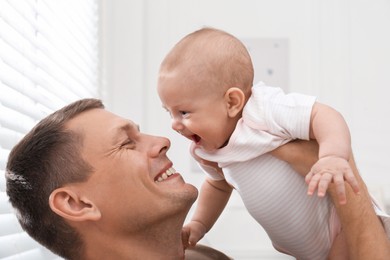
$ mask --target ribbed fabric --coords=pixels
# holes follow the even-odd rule
[[[252,88],[252,95],[244,109],[243,115],[229,141],[228,145],[214,152],[207,152],[198,147],[194,152],[201,158],[211,161],[216,161],[223,170],[226,181],[232,185],[239,193],[248,211],[265,230],[277,250],[291,255],[301,260],[326,259],[335,235],[334,227],[338,227],[339,221],[329,197],[320,198],[307,195],[308,185],[304,182],[304,178],[292,169],[289,164],[272,156],[268,152],[293,139],[309,139],[310,116],[315,97],[298,94],[291,94],[285,95],[280,88],[268,87],[261,83]],[[207,175],[216,180],[224,177],[204,168]]]

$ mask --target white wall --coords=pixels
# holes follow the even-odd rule
[[[390,2],[386,0],[236,0],[193,1],[187,0],[103,0],[103,20],[104,68],[106,84],[104,99],[108,108],[122,115],[127,116],[141,124],[142,130],[150,133],[167,136],[172,140],[172,148],[169,154],[173,160],[176,169],[183,173],[187,181],[200,185],[202,175],[192,170],[187,150],[188,143],[171,130],[169,116],[162,108],[155,90],[158,68],[164,56],[181,37],[205,25],[223,29],[241,38],[287,38],[289,42],[289,90],[296,92],[317,95],[320,101],[333,106],[343,113],[350,126],[355,156],[362,175],[377,196],[383,195],[390,204],[390,166],[388,162],[390,139],[386,137],[390,132],[389,105],[388,98],[390,90]],[[238,259],[249,259],[251,255],[256,259],[260,256],[277,257],[262,231],[247,215],[241,207],[240,200],[236,196],[215,229],[208,236],[207,242],[222,249]],[[226,230],[237,233],[233,236],[225,235]],[[231,220],[236,220],[232,228]],[[243,231],[248,238],[242,237]]]

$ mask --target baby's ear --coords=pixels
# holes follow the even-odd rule
[[[234,87],[228,89],[225,94],[224,97],[226,101],[228,112],[229,117],[233,118],[234,117],[238,115],[242,110],[245,104],[245,96],[244,92],[240,89],[236,87]]]
[[[71,221],[83,221],[90,220],[95,221],[101,218],[101,214],[98,208],[92,201],[85,197],[81,196],[75,191],[70,187],[62,187],[54,190],[51,194],[49,198],[49,203],[50,207],[54,212],[62,217]]]

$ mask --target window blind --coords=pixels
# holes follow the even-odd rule
[[[57,109],[77,99],[88,97],[99,97],[99,25],[99,0],[0,0],[0,259],[60,259],[43,248],[26,234],[21,228],[14,214],[5,191],[5,182],[4,171],[8,155],[13,146],[42,118]]]

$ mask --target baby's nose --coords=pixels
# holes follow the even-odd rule
[[[172,129],[178,132],[182,131],[184,129],[183,125],[180,120],[176,119],[177,118],[172,118],[172,122],[171,125]]]

